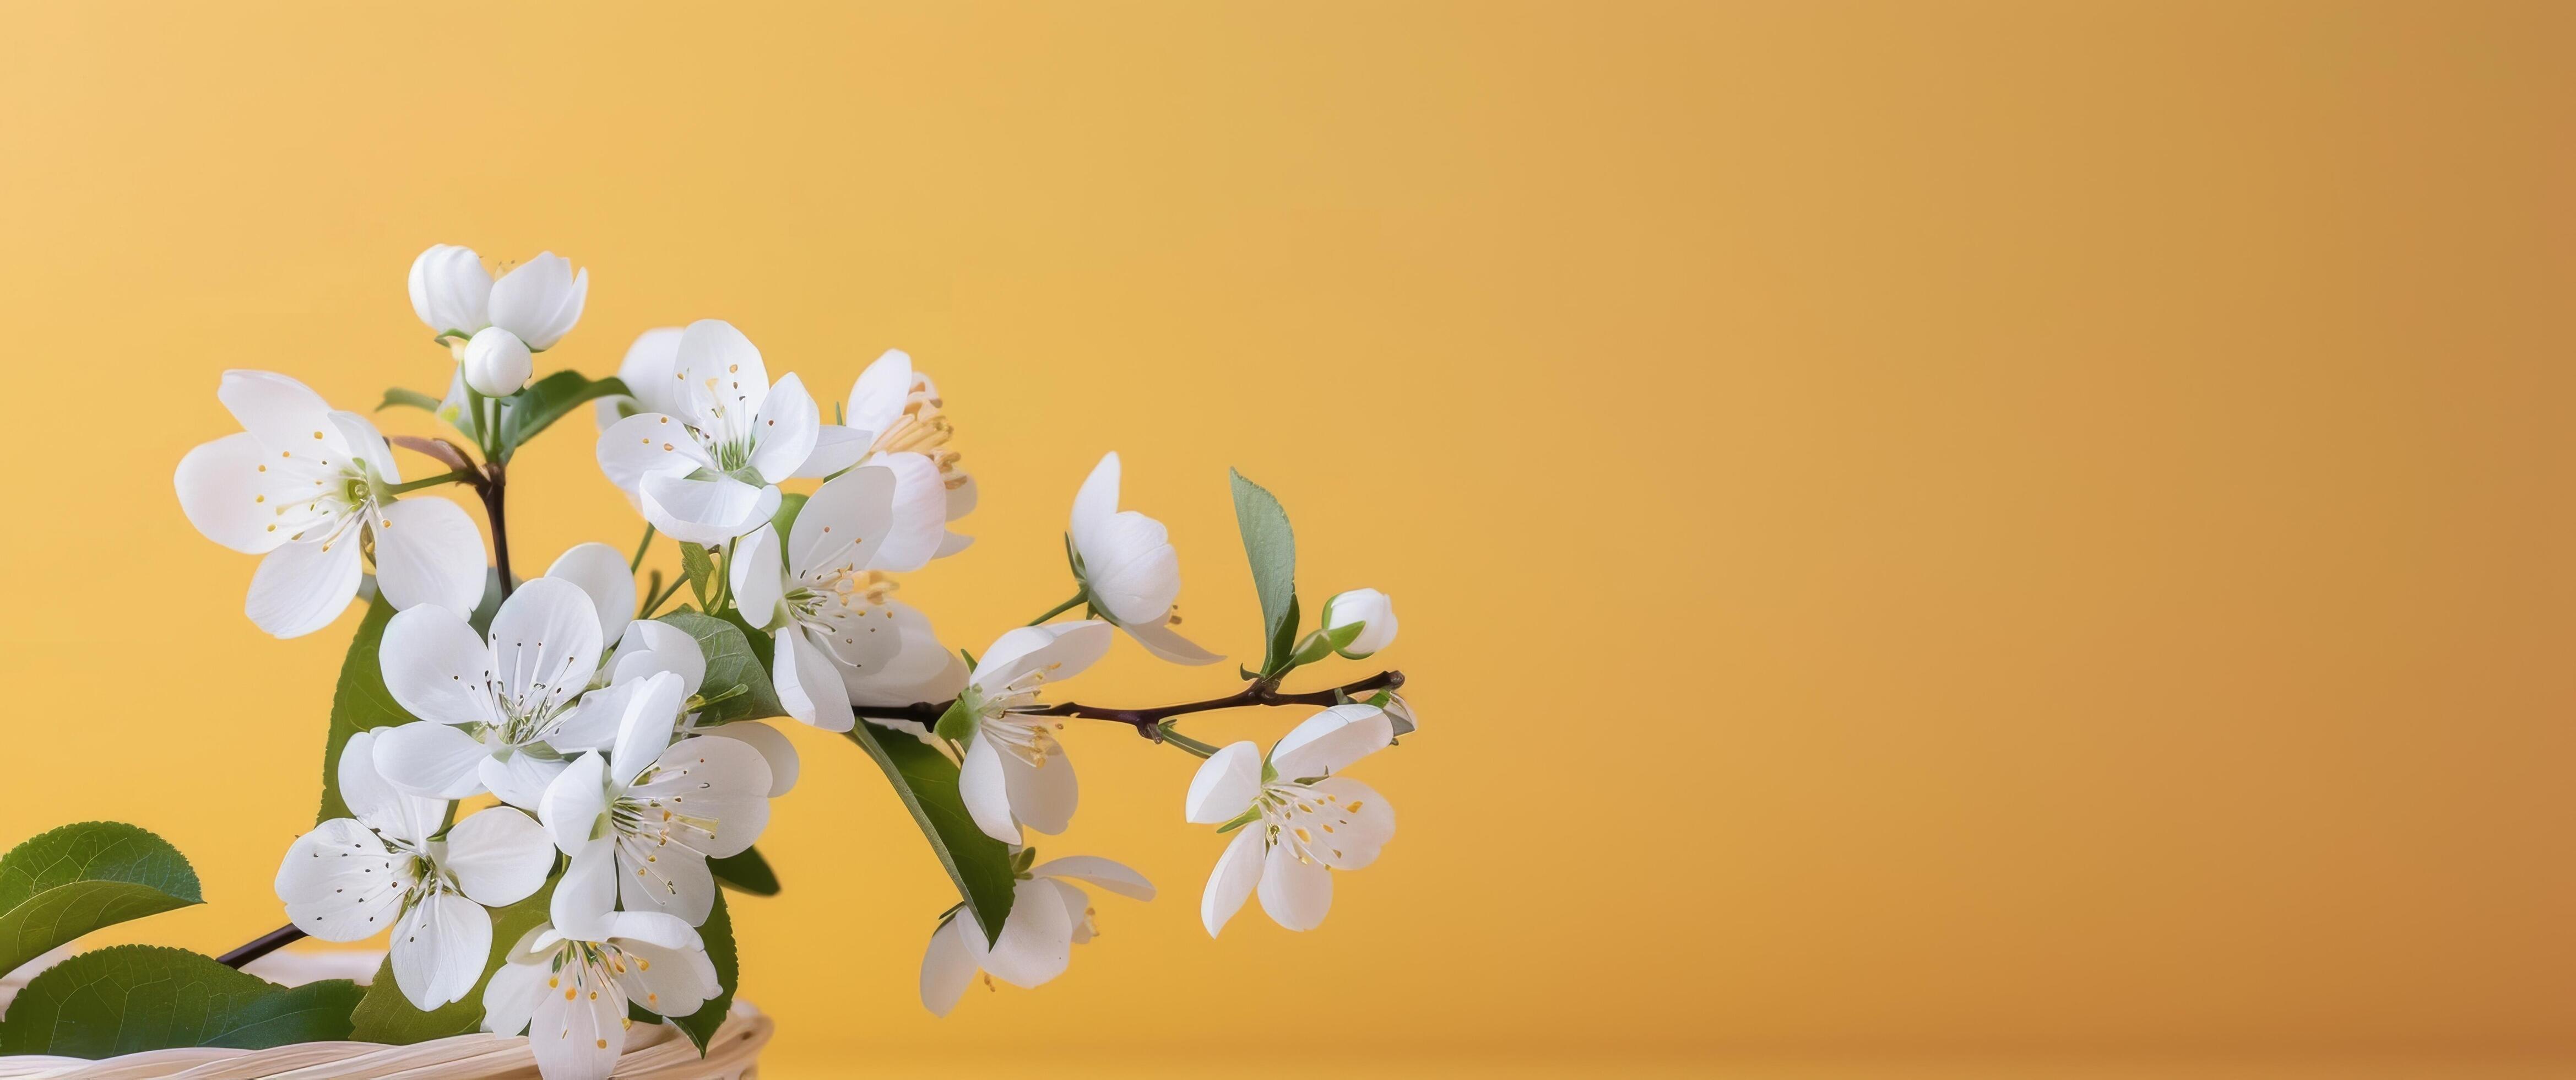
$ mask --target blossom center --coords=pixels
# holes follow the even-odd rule
[[[1317,852],[1328,852],[1338,861],[1343,855],[1337,844],[1338,831],[1351,825],[1354,815],[1360,812],[1364,802],[1343,803],[1335,796],[1298,782],[1282,780],[1265,784],[1255,803],[1268,846],[1286,845],[1300,862],[1313,863]]]

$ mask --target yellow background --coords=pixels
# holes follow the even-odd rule
[[[252,563],[193,534],[169,489],[181,453],[232,428],[210,393],[227,366],[283,370],[352,408],[447,376],[405,300],[407,263],[434,241],[513,259],[551,248],[593,272],[588,313],[546,364],[606,375],[639,330],[722,316],[829,400],[881,349],[904,347],[941,382],[984,495],[972,551],[905,582],[953,644],[975,648],[1065,593],[1058,535],[1076,483],[1104,449],[1127,457],[1127,502],[1167,521],[1183,553],[1189,629],[1240,656],[1256,619],[1224,484],[1231,464],[1278,491],[1296,520],[1306,596],[1372,584],[1397,597],[1424,733],[1360,769],[1402,809],[1402,831],[1378,866],[1345,876],[1325,927],[1292,936],[1250,909],[1212,943],[1194,906],[1221,839],[1178,818],[1191,761],[1105,724],[1071,732],[1087,796],[1072,832],[1039,847],[1129,860],[1164,888],[1153,904],[1103,899],[1105,935],[1042,991],[976,992],[945,1022],[914,1003],[915,965],[948,886],[870,764],[842,742],[800,730],[806,776],[763,841],[788,890],[738,905],[747,995],[782,1019],[772,1073],[1155,1066],[1394,1073],[1441,1064],[1895,1069],[1899,1058],[2204,1068],[2533,1068],[2576,1050],[2575,612],[2571,350],[2576,18],[2554,4],[1113,4],[685,9],[629,6],[8,4],[0,8],[0,293],[6,300],[6,774],[0,842],[95,816],[158,829],[195,860],[211,903],[108,934],[220,950],[281,922],[269,876],[309,817],[332,675],[353,624],[278,643],[239,613]],[[522,574],[581,539],[631,544],[640,526],[593,465],[590,422],[576,417],[519,458],[512,515]],[[1083,701],[1141,704],[1223,692],[1229,669],[1173,669],[1126,645],[1072,686]],[[1297,715],[1237,713],[1191,725],[1204,739],[1275,738]]]

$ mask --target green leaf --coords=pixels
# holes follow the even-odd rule
[[[1293,532],[1283,508],[1274,496],[1236,471],[1230,471],[1239,529],[1253,575],[1265,622],[1264,640],[1269,647],[1262,673],[1273,675],[1288,658],[1296,626],[1294,578],[1295,556]]]
[[[709,550],[701,545],[684,541],[680,545],[684,576],[703,609],[710,609],[715,570],[715,565]]]
[[[0,1025],[0,1054],[44,1054],[96,1059],[137,1052],[182,1047],[266,1048],[297,1043],[348,1039],[360,989],[350,980],[326,980],[292,988],[280,987],[196,953],[150,945],[123,945],[79,954],[35,977],[18,996]]]
[[[163,839],[139,827],[117,822],[96,821],[63,826],[25,841],[0,858],[0,972],[10,971],[46,952],[99,928],[202,902],[199,883],[186,859]]]
[[[380,672],[378,653],[385,627],[395,613],[392,605],[379,594],[373,600],[346,652],[333,699],[322,771],[322,800],[315,822],[351,816],[338,787],[338,768],[341,751],[352,735],[381,726],[398,726],[414,719],[391,697]]]
[[[671,1018],[673,1024],[687,1036],[703,1057],[709,1042],[723,1023],[739,985],[738,958],[725,896],[719,891],[708,919],[698,929],[704,943],[706,952],[716,971],[721,992],[690,1016]]]
[[[780,885],[772,870],[755,846],[732,856],[708,859],[707,864],[716,880],[722,885],[751,895],[762,896],[775,896],[780,890]]]
[[[968,698],[974,694],[971,689],[951,702],[934,724],[932,731],[940,739],[961,745],[965,744],[974,737],[980,726],[978,714],[969,707]]]
[[[401,991],[393,975],[389,956],[381,966],[352,1013],[353,1030],[349,1037],[360,1041],[405,1045],[478,1031],[484,1016],[483,996],[486,983],[526,933],[548,920],[552,887],[551,883],[528,898],[492,912],[492,945],[481,977],[463,999],[426,1012],[415,1008]]]
[[[781,498],[780,504],[770,520],[776,531],[782,545],[787,537],[791,535],[793,522],[808,500],[809,496],[797,493],[784,493]]]
[[[908,735],[880,729],[863,720],[847,736],[866,750],[882,769],[923,832],[932,849],[991,942],[996,941],[1011,907],[1013,883],[1010,847],[981,831],[966,809],[958,788],[959,767],[942,753]]]
[[[629,389],[617,377],[593,380],[575,371],[565,370],[548,375],[502,402],[500,459],[507,461],[515,450],[580,404],[600,397],[629,395]]]
[[[383,399],[375,411],[380,412],[399,405],[436,413],[441,405],[440,399],[420,392],[402,388],[390,388],[385,391]]]
[[[738,622],[694,612],[666,613],[657,620],[681,629],[697,640],[707,665],[700,692],[704,698],[724,698],[707,706],[699,715],[701,726],[786,715],[767,672],[767,661],[753,639],[767,645],[766,635],[747,635]]]

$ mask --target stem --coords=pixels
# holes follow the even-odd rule
[[[1182,735],[1168,721],[1158,726],[1160,740],[1202,759],[1210,758],[1220,748]]]
[[[669,582],[668,586],[648,598],[641,613],[637,618],[650,619],[661,605],[674,597],[686,582],[686,577],[678,577]],[[659,571],[656,571],[655,584],[659,584]]]
[[[307,936],[306,932],[290,924],[272,931],[219,957],[219,962],[236,969],[287,944]]]
[[[388,494],[401,494],[441,484],[460,482],[471,482],[476,475],[466,470],[453,470],[446,473],[435,476],[393,485],[385,489]]]
[[[505,515],[505,496],[506,474],[504,464],[487,458],[486,470],[487,480],[481,491],[492,541],[501,597],[505,600],[511,595],[514,586],[509,553]]]
[[[1026,626],[1036,626],[1042,624],[1082,603],[1087,593],[1079,592],[1074,596],[1027,623]]]
[[[1120,709],[1067,702],[1020,715],[1060,716],[1105,720],[1131,725],[1148,740],[1163,741],[1170,733],[1160,725],[1168,718],[1200,712],[1251,706],[1334,705],[1338,694],[1356,698],[1376,690],[1398,688],[1405,682],[1403,673],[1391,670],[1338,687],[1303,693],[1280,693],[1274,683],[1257,679],[1236,693],[1222,697],[1142,709]],[[903,706],[854,706],[855,715],[872,718],[909,721],[929,730],[953,702],[918,702]]]
[[[630,561],[630,574],[640,569],[640,565],[656,534],[654,526],[649,521],[634,555]]]

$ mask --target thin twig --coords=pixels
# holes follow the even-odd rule
[[[1192,702],[1138,709],[1123,709],[1066,702],[1020,715],[1059,716],[1111,721],[1132,726],[1146,739],[1161,741],[1160,722],[1173,717],[1207,711],[1254,706],[1333,705],[1339,701],[1337,694],[1355,698],[1377,690],[1400,688],[1404,681],[1403,673],[1391,670],[1338,687],[1303,693],[1281,693],[1274,683],[1256,679],[1234,694]],[[914,722],[926,729],[933,727],[952,702],[919,702],[902,706],[855,706],[854,712],[860,717]]]

